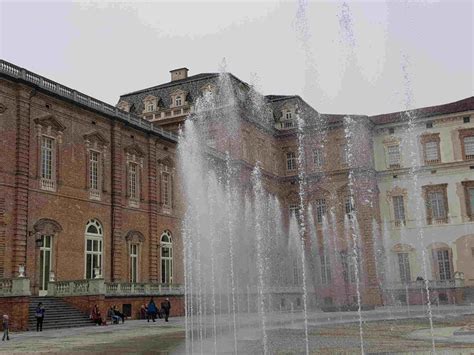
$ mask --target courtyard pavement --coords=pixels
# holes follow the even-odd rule
[[[168,323],[159,318],[155,323],[144,320],[127,320],[123,323],[112,325],[43,330],[42,332],[31,331],[27,332],[11,333],[10,341],[6,341],[0,342],[0,353],[9,353],[18,352],[22,353],[35,352],[68,352],[77,349],[86,348],[91,346],[106,347],[111,344],[125,341],[132,338],[165,336],[175,333],[183,333],[184,317],[175,317],[170,319]]]
[[[160,318],[155,323],[144,320],[126,320],[124,324],[60,329],[51,329],[40,332],[31,331],[27,332],[11,333],[11,341],[0,342],[0,354],[41,352],[56,353],[146,353],[165,354],[186,352],[184,331],[185,323],[184,317],[172,317],[167,324]],[[362,312],[363,322],[386,321],[396,324],[404,319],[418,319],[424,324],[426,319],[425,328],[429,327],[425,307],[412,305],[409,309],[405,307],[384,307],[371,311]],[[317,311],[308,313],[308,324],[312,331],[328,327],[341,327],[348,330],[358,328],[359,317],[357,312],[326,312]],[[277,312],[268,314],[267,329],[283,339],[290,334],[296,337],[303,329],[304,315],[300,312]],[[257,313],[240,313],[237,319],[240,330],[239,341],[259,343],[260,335],[259,329],[261,320]],[[474,314],[474,306],[441,306],[433,308],[433,317],[439,321],[453,319]],[[223,339],[228,337],[231,323],[231,315],[219,315],[217,325],[221,331],[219,337]],[[327,334],[322,337],[318,336],[312,338],[344,345],[343,337]],[[211,335],[210,328],[213,321],[211,316],[203,316],[201,320],[205,334]],[[427,341],[430,337],[426,329],[413,333],[412,338]],[[448,341],[448,334],[439,328],[435,335],[438,341]],[[347,340],[347,347],[357,348],[357,336],[351,340]],[[199,319],[195,315],[193,329],[198,330]],[[456,337],[458,342],[462,337]]]

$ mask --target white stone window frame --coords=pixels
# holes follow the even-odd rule
[[[292,151],[287,151],[286,153],[285,151],[286,170],[289,172],[293,172],[297,170],[297,156],[296,152]]]
[[[128,278],[129,282],[134,283],[140,282],[141,274],[142,258],[143,244],[145,239],[142,233],[136,230],[130,230],[125,236],[125,240],[127,244],[128,258],[128,263],[126,264],[126,268],[128,265]],[[132,265],[134,261],[136,264]],[[135,270],[135,276],[133,273]]]
[[[140,248],[140,244],[136,243],[130,243],[129,247],[129,251],[130,275],[129,275],[131,284],[132,283],[137,283],[139,279],[139,262]]]
[[[104,258],[105,242],[103,226],[101,222],[97,219],[93,218],[86,223],[85,231],[84,246],[84,279],[100,278],[98,276],[103,279],[104,269]],[[88,264],[88,255],[91,255],[92,260],[94,260],[94,256],[97,256],[99,259],[100,268],[99,275],[94,275],[94,268],[91,266],[92,278],[88,278],[87,270]],[[91,225],[96,227],[99,233],[89,233],[88,230]],[[94,242],[97,242],[100,247],[98,251],[94,251],[93,248]],[[91,240],[92,250],[88,250],[87,242]],[[92,266],[94,262],[92,261]]]
[[[143,113],[151,113],[157,111],[158,99],[157,97],[152,95],[147,95],[143,100],[144,105],[144,109]]]
[[[159,166],[160,166],[160,200],[163,212],[169,214],[171,213],[174,206],[173,200],[174,194],[174,170],[172,162],[168,160],[164,160],[166,161],[161,162]],[[165,176],[169,177],[168,178],[168,201],[165,201]]]
[[[105,163],[107,155],[107,142],[100,133],[92,133],[84,136],[85,141],[86,155],[86,188],[89,192],[89,199],[94,200],[100,201],[102,196],[102,192],[105,192],[105,180],[104,176],[105,170]],[[92,168],[91,161],[91,157],[93,153],[97,153],[99,161],[97,165],[98,169],[98,174],[97,189],[92,186],[91,178]]]
[[[171,104],[170,108],[176,108],[185,106],[187,103],[186,98],[188,93],[182,90],[176,90],[178,91],[174,91],[171,95]],[[179,106],[177,103],[178,98],[182,99],[181,100]]]
[[[60,146],[62,143],[62,138],[65,127],[52,115],[49,114],[42,117],[35,119],[37,134],[37,176],[39,183],[39,189],[47,191],[56,192],[58,187],[59,177]],[[52,141],[51,178],[49,179],[43,177],[43,137],[53,140]]]
[[[164,284],[166,283],[166,274],[163,278],[163,268],[168,264],[168,274],[169,284],[173,284],[174,263],[173,246],[173,238],[172,233],[168,230],[164,230],[160,237],[160,282]],[[164,249],[169,249],[169,256],[164,256]],[[164,237],[168,237],[168,241],[164,241]]]
[[[315,147],[312,152],[313,154],[313,163],[315,167],[315,168],[319,169],[323,168],[323,167],[325,163],[324,151],[322,147]]]
[[[142,153],[137,151],[133,148],[126,151],[126,194],[128,201],[128,206],[134,208],[139,208],[142,198],[143,188],[142,188],[144,157]],[[135,192],[132,197],[130,176],[131,174],[130,168],[133,166],[136,166],[136,171]]]
[[[389,207],[391,220],[394,228],[399,228],[407,225],[408,219],[408,210],[407,205],[408,197],[408,193],[406,189],[395,186],[392,190],[388,191],[387,190],[386,201]],[[393,198],[398,196],[403,197],[403,201],[404,217],[405,217],[404,221],[399,221],[396,219],[394,202]]]

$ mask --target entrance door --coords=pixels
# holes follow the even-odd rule
[[[45,296],[47,293],[48,284],[50,276],[51,265],[52,255],[52,236],[42,236],[42,245],[40,248],[40,279],[39,296]]]

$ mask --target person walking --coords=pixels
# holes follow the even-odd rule
[[[169,299],[170,298],[166,298],[166,300],[161,303],[161,307],[164,313],[165,317],[165,322],[168,322],[169,315],[170,313],[171,305]]]
[[[5,338],[7,341],[11,339],[9,339],[9,318],[7,314],[4,314],[3,317],[2,321],[3,329],[3,336],[2,341],[5,341]]]
[[[45,309],[42,304],[42,302],[39,302],[37,307],[36,308],[35,312],[36,322],[36,328],[37,332],[40,331],[42,331],[43,321],[44,321]]]
[[[155,322],[156,316],[158,310],[153,298],[151,298],[147,308],[148,309],[147,316],[147,322],[149,322],[150,318],[151,318],[153,322]]]

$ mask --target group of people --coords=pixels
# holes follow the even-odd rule
[[[151,319],[154,323],[157,317],[161,319],[164,317],[166,322],[168,322],[169,314],[170,316],[171,304],[168,297],[165,301],[161,302],[160,307],[156,305],[152,297],[147,305],[142,305],[141,307],[140,314],[142,319],[147,319],[148,323]],[[116,305],[114,305],[109,308],[107,312],[107,316],[113,324],[118,324],[121,319],[123,324],[125,320],[125,314],[120,311]],[[102,317],[101,313],[97,304],[92,309],[90,318],[98,325],[106,325],[106,321]]]
[[[141,318],[144,319],[146,318],[148,323],[151,319],[154,323],[158,315],[160,319],[164,317],[166,322],[168,322],[169,314],[170,314],[171,304],[168,297],[160,304],[160,308],[158,308],[152,297],[147,305],[142,305],[141,310]]]
[[[123,324],[125,320],[125,314],[119,310],[117,306],[113,305],[108,309],[107,314],[107,318],[110,318],[110,321],[114,324],[118,324],[121,319]],[[106,325],[106,320],[103,319],[99,308],[97,304],[92,309],[90,317],[93,322],[97,325]]]

